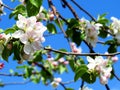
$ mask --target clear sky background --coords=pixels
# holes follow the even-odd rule
[[[106,17],[106,18],[111,19],[109,18],[113,16],[116,17],[120,19],[120,7],[119,9],[120,4],[120,0],[74,0],[76,1],[85,9],[89,12],[96,18],[97,18],[98,14],[108,13]],[[41,81],[40,84],[29,83],[24,85],[9,85],[2,88],[0,88],[0,90],[54,90],[50,85],[48,86],[44,86]],[[57,49],[62,48],[67,48],[68,50],[68,45],[66,40],[62,40],[64,39],[63,35],[60,35],[56,36],[46,37],[46,42],[43,44],[46,46],[50,44],[52,47]],[[11,27],[16,22],[13,19],[9,20],[8,15],[11,12],[7,9],[5,9],[6,15],[0,17],[2,20],[0,22],[0,28],[6,29],[7,28]],[[61,7],[60,0],[53,0],[55,5],[62,15],[67,18],[72,17],[72,16],[67,8],[66,7],[67,12],[63,9]],[[16,61],[12,61],[12,59],[10,56],[9,63],[5,62],[5,66],[3,70],[0,70],[0,73],[5,73],[9,71],[9,69],[15,69],[15,67],[17,64],[17,62]],[[22,82],[24,81],[23,78],[13,77],[8,77],[0,76],[0,79],[7,83],[8,82]],[[96,84],[84,84],[86,85],[94,90],[106,90],[106,88],[102,85],[99,83],[99,79],[94,83]],[[115,79],[111,80],[110,79],[108,85],[110,86],[111,90],[120,90],[120,82]],[[61,76],[63,80],[64,81],[66,81],[73,80],[74,76],[75,75],[71,72],[67,73],[69,74],[64,73]],[[107,49],[108,48],[103,48],[105,47],[101,45],[97,45],[95,51],[102,53],[104,53]],[[76,88],[75,89],[75,90],[79,90],[78,89],[81,84],[81,81],[76,82],[78,83],[72,83],[65,86]],[[77,10],[79,17],[86,17],[87,19],[91,19],[88,16],[78,9],[73,4],[73,7]],[[3,0],[4,3],[9,6],[13,8],[18,4],[18,2],[14,3],[11,3],[10,0]],[[117,75],[120,76],[120,59],[115,65],[114,65]],[[82,52],[88,52],[88,49],[86,48],[83,47],[85,47],[83,43],[82,46],[82,48],[84,48],[84,51]],[[44,0],[44,7],[47,7],[47,0]],[[59,90],[64,90],[63,87],[59,86],[58,89]],[[61,75],[56,75],[54,76],[58,77]],[[119,53],[120,52],[120,48],[118,48]],[[72,4],[70,0],[68,1]],[[119,55],[119,60],[120,58],[120,56]],[[4,62],[2,61],[0,61],[0,62]]]

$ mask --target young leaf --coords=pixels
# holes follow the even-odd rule
[[[38,14],[39,13],[40,5],[39,8],[34,5],[28,0],[26,4],[27,12],[28,16],[31,17],[29,16],[34,16]]]
[[[30,0],[31,4],[38,8],[40,8],[41,4],[42,6],[42,1],[44,0]]]
[[[95,82],[96,80],[96,74],[92,72],[90,73],[91,72],[86,72],[85,74],[84,72],[84,76],[83,74],[81,78],[84,79],[82,80],[88,82],[86,83],[90,83],[90,84]]]
[[[81,77],[87,72],[87,66],[83,64],[84,65],[80,65],[77,69],[76,71],[75,69],[75,74],[74,81],[76,81]]]
[[[48,31],[52,34],[56,34],[57,32],[55,25],[51,23],[48,23],[47,26]]]

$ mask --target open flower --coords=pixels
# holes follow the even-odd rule
[[[41,22],[37,22],[37,20],[35,16],[29,17],[30,18],[25,18],[25,17],[19,14],[18,17],[18,21],[16,23],[19,28],[19,30],[13,33],[12,36],[14,38],[16,38],[20,40],[24,45],[24,50],[25,54],[29,55],[34,53],[35,51],[40,50],[42,45],[40,44],[45,41],[44,37],[43,36],[44,31],[45,33],[46,28]]]
[[[107,84],[109,77],[110,79],[112,69],[112,65],[111,64],[113,63],[109,63],[111,62],[107,59],[105,59],[101,56],[95,57],[95,59],[92,58],[88,56],[87,58],[88,62],[89,62],[87,66],[89,70],[93,70],[96,71],[99,75],[101,84],[105,84],[103,85]]]
[[[102,25],[98,23],[96,24],[92,24],[89,22],[87,22],[86,25],[85,33],[86,37],[86,41],[92,46],[95,47],[98,40],[98,36],[99,32],[98,32],[100,28]]]
[[[61,78],[54,78],[53,82],[50,84],[55,88],[56,88],[62,80]]]

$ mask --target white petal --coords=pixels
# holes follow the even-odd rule
[[[20,38],[21,36],[24,32],[21,30],[19,30],[15,32],[12,34],[12,37],[16,38]]]
[[[27,38],[26,34],[24,34],[20,37],[20,41],[24,44],[27,44],[28,40],[28,36]]]
[[[93,60],[90,56],[87,56],[87,60],[89,63],[93,63],[94,62],[94,58]]]
[[[29,55],[31,53],[32,53],[33,50],[30,44],[25,44],[24,48],[24,52]]]

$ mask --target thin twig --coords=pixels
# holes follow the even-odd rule
[[[110,90],[109,86],[107,84],[105,85],[106,89],[106,90]]]
[[[67,89],[65,85],[61,82],[60,83],[60,84],[64,89],[65,90]]]
[[[77,7],[89,16],[92,20],[96,22],[96,19],[88,12],[77,3],[73,0],[71,0]]]
[[[112,71],[113,76],[119,81],[120,81],[120,78]]]
[[[79,20],[79,18],[75,11],[72,7],[66,0],[62,0],[65,5],[70,9],[76,19]]]
[[[6,83],[2,83],[2,86],[11,85],[24,85],[29,83],[30,82],[32,81],[30,80],[23,82],[14,82]]]
[[[4,5],[6,4],[1,4],[1,6],[3,6],[8,9],[12,11],[14,11],[14,9],[9,7],[10,6]]]
[[[14,76],[21,77],[25,74],[19,74],[15,75],[11,74],[0,73],[0,76]]]
[[[81,86],[81,90],[82,89],[84,85],[84,81],[82,80],[81,84],[80,88]]]
[[[55,15],[60,26],[60,28],[64,35],[70,46],[70,47],[72,51],[72,48],[70,44],[70,41],[64,29],[63,28],[59,18],[59,14],[58,16],[57,11],[51,0],[48,0],[49,5],[53,11],[54,15]]]
[[[120,53],[120,52],[113,53],[107,54],[94,53],[79,53],[67,52],[62,51],[53,49],[51,48],[44,48],[44,50],[47,50],[52,51],[58,53],[60,53],[66,55],[70,55],[83,56],[112,56],[119,55]]]
[[[47,74],[47,75],[52,76],[52,75],[43,65],[36,62],[34,62],[35,64],[36,65],[44,70]]]

